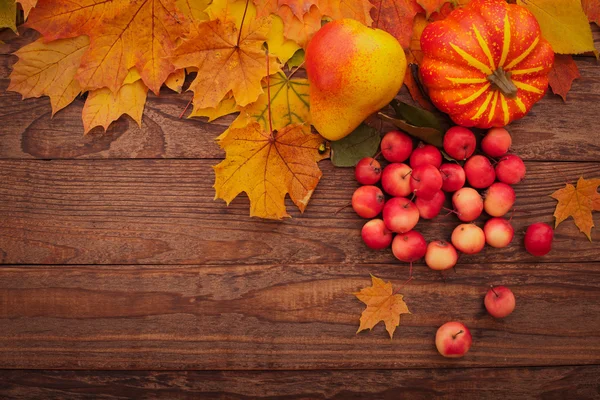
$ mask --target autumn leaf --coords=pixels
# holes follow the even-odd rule
[[[101,126],[106,130],[112,122],[117,120],[121,115],[126,114],[132,117],[140,126],[148,89],[140,78],[140,74],[133,68],[128,74],[122,87],[115,93],[107,88],[97,89],[89,92],[82,112],[82,116],[84,127],[84,132],[87,133],[93,128],[97,126]]]
[[[23,98],[38,97],[45,95],[50,97],[53,115],[59,110],[70,104],[81,91],[80,85],[74,78],[84,52],[88,49],[89,41],[86,35],[73,38],[58,40],[46,43],[41,39],[21,48],[15,53],[19,58],[10,76],[10,83],[7,90],[19,92]]]
[[[415,17],[422,9],[415,0],[370,0],[375,8],[370,12],[373,19],[373,27],[382,29],[393,35],[397,39],[404,49],[408,48],[412,34],[413,21]]]
[[[27,19],[30,12],[32,8],[36,6],[38,0],[18,0],[18,3],[20,3],[23,10],[25,20],[26,19]]]
[[[319,154],[319,148],[324,141],[319,135],[311,133],[308,125],[291,125],[271,134],[265,131],[258,122],[253,122],[241,128],[230,128],[228,133],[219,143],[226,152],[226,159],[214,167],[216,176],[215,181],[216,198],[224,199],[228,205],[240,192],[246,192],[250,201],[250,216],[274,219],[290,217],[286,210],[284,201],[287,193],[302,213],[322,175],[317,163],[320,159],[327,158],[328,154]]]
[[[81,0],[65,2],[60,0],[48,0],[40,2],[31,12],[28,25],[42,33],[45,41],[82,35],[87,35],[90,39],[90,47],[83,57],[76,77],[84,91],[107,87],[115,93],[120,88],[130,68],[136,67],[145,83],[154,93],[158,94],[161,86],[175,68],[169,58],[178,40],[188,29],[188,23],[183,14],[178,13],[175,2],[166,0],[142,0],[138,1],[116,0]]]
[[[539,24],[543,35],[550,43],[555,53],[566,54],[580,54],[586,52],[595,50],[591,30],[586,16],[583,11],[581,1],[579,0],[517,0],[517,4],[523,5],[529,9],[536,18]]]
[[[568,182],[565,187],[556,191],[550,196],[558,201],[554,214],[556,220],[555,227],[570,216],[573,218],[576,225],[588,238],[591,242],[591,230],[594,225],[592,217],[592,211],[600,211],[600,195],[597,188],[600,184],[600,179],[594,179],[586,180],[580,176],[576,187]]]
[[[194,106],[198,108],[216,107],[230,90],[237,104],[244,106],[256,100],[262,93],[261,81],[267,74],[267,58],[271,72],[276,72],[281,68],[275,56],[267,56],[263,47],[270,29],[270,18],[260,18],[247,20],[243,25],[241,32],[237,29],[235,23],[230,20],[223,21],[219,19],[200,23],[198,30],[185,40],[175,51],[173,62],[177,68],[198,67],[198,75],[191,84],[189,90],[194,91]]]
[[[303,47],[307,44],[309,40],[321,27],[322,13],[318,8],[314,6],[310,8],[309,12],[304,15],[303,20],[298,19],[293,13],[289,7],[284,5],[279,8],[278,14],[284,22],[284,35],[286,38],[294,41]]]
[[[185,79],[185,69],[178,69],[170,74],[166,80],[165,83],[166,86],[177,93],[181,93]]]
[[[549,74],[549,84],[553,92],[554,93],[561,96],[564,102],[566,100],[566,96],[571,88],[572,83],[575,79],[580,78],[580,74],[578,68],[571,55],[564,55],[556,54],[555,57],[553,66]]]
[[[435,108],[428,99],[424,96],[409,64],[420,64],[423,56],[420,43],[420,39],[423,31],[428,24],[429,23],[422,13],[416,15],[413,25],[413,31],[410,43],[408,48],[406,51],[407,63],[409,66],[406,70],[405,74],[404,83],[407,87],[412,98],[419,103],[420,106],[431,111]]]
[[[590,22],[593,22],[600,26],[600,2],[597,0],[582,0],[582,7]]]
[[[0,29],[4,28],[8,28],[17,33],[16,22],[16,3],[12,0],[2,0],[0,3]]]
[[[392,339],[397,326],[400,324],[400,314],[410,314],[402,295],[393,293],[391,281],[386,283],[381,279],[371,275],[372,281],[372,286],[365,288],[353,294],[368,307],[362,313],[360,319],[360,324],[357,333],[366,329],[370,330],[381,321],[385,322],[386,330]]]
[[[209,122],[214,120],[225,115],[240,111],[239,107],[236,103],[234,98],[228,95],[215,107],[203,108],[198,108],[194,107],[192,113],[190,113],[189,117],[207,117]]]
[[[178,10],[190,21],[191,21],[190,28],[194,29],[197,23],[204,20],[208,20],[209,18],[208,14],[205,12],[206,8],[211,4],[211,0],[176,0],[176,5]]]
[[[298,19],[302,21],[304,14],[308,13],[313,5],[316,6],[318,1],[316,0],[278,0],[278,6],[286,5],[290,8],[292,12]]]
[[[357,20],[367,26],[371,26],[373,21],[370,12],[374,5],[367,0],[318,0],[318,7],[322,14],[335,19],[349,18]]]
[[[417,0],[417,3],[424,9],[426,13],[426,17],[429,18],[431,14],[435,12],[439,12],[442,6],[447,3],[451,1],[449,0]]]

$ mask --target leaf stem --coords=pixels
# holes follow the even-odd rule
[[[297,66],[295,70],[293,70],[287,78],[288,80],[291,79],[292,76],[301,68],[302,68],[305,62],[304,60],[299,66]]]
[[[181,119],[185,113],[192,102],[193,101],[193,97],[192,98],[189,102],[188,102],[186,106],[179,116],[179,119]]]
[[[272,124],[271,105],[270,81],[270,76],[269,55],[269,51],[267,46],[266,51],[266,58],[267,80],[267,91],[268,99],[267,97],[268,116],[270,133],[272,138],[274,137]]]
[[[244,11],[240,25],[239,30],[237,41],[237,45],[235,46],[239,46],[241,38],[243,24],[244,24],[245,19],[249,3],[249,0],[246,0],[245,8]]]

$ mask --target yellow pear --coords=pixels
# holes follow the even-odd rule
[[[305,64],[310,85],[310,111],[312,124],[321,135],[327,139],[334,141],[345,137],[370,115],[384,107],[396,96],[402,85],[406,69],[406,59],[403,49],[395,38],[383,30],[368,27],[355,20],[343,19],[328,23],[315,34],[306,49]]]

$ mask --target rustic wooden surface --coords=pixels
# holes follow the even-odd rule
[[[600,397],[600,230],[594,229],[590,243],[569,220],[558,226],[552,253],[539,259],[525,253],[522,243],[525,226],[538,221],[552,223],[555,202],[547,195],[579,176],[600,177],[600,136],[596,122],[600,109],[600,66],[590,56],[576,59],[583,78],[575,81],[566,103],[549,93],[526,118],[511,125],[515,151],[527,161],[528,179],[516,187],[515,240],[508,249],[487,249],[474,256],[462,256],[457,270],[442,277],[421,264],[415,266],[415,280],[402,290],[413,314],[404,316],[392,342],[381,326],[355,336],[362,305],[350,293],[368,284],[370,272],[397,285],[407,278],[408,267],[396,261],[389,251],[368,251],[360,241],[361,219],[345,206],[356,186],[350,169],[334,169],[327,160],[320,164],[325,174],[304,216],[288,204],[293,218],[280,223],[248,218],[248,200],[241,196],[228,207],[214,199],[212,166],[224,155],[213,140],[232,119],[225,117],[214,124],[177,118],[191,96],[168,93],[149,98],[141,128],[128,118],[122,118],[105,134],[98,130],[82,136],[81,98],[51,119],[48,98],[20,100],[20,95],[4,91],[15,56],[8,54],[35,38],[31,30],[16,38],[5,30],[0,37],[9,44],[0,45],[0,367],[0,398],[233,398],[396,398],[402,394],[414,398],[500,398],[591,399]],[[461,320],[471,328],[475,343],[466,358],[450,361],[437,355],[433,342],[436,327],[449,320]],[[511,286],[517,297],[517,311],[502,321],[489,317],[481,304],[489,284]],[[447,238],[458,220],[452,215],[422,224],[426,239]],[[594,214],[594,223],[600,227],[600,213]],[[594,30],[596,42],[600,44],[600,31]]]

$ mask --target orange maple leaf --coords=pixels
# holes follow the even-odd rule
[[[318,7],[323,14],[335,20],[337,19],[348,18],[354,19],[370,27],[373,21],[369,11],[374,7],[368,0],[318,0]]]
[[[565,102],[567,94],[570,90],[574,80],[581,77],[578,68],[571,55],[555,54],[554,63],[548,77],[550,86],[553,92],[554,93],[561,96]]]
[[[87,35],[90,39],[90,47],[83,57],[76,77],[84,91],[107,87],[115,92],[121,87],[130,68],[136,67],[145,83],[154,93],[158,94],[161,86],[169,75],[175,68],[169,58],[178,40],[188,29],[188,22],[183,15],[178,13],[174,1],[164,0],[141,0],[137,1],[119,0],[78,0],[66,2],[59,0],[45,0],[32,10],[28,25],[42,33],[45,41],[82,35]]]
[[[10,75],[10,83],[7,90],[21,93],[23,98],[39,97],[45,95],[50,97],[52,109],[52,115],[72,102],[81,91],[80,85],[74,78],[81,59],[89,44],[89,40],[85,35],[73,38],[64,39],[46,43],[40,39],[21,48],[15,53],[19,58]]]
[[[596,23],[600,27],[600,2],[597,0],[582,0],[582,5],[583,9],[587,16],[589,21]]]
[[[431,14],[435,12],[439,12],[443,5],[449,2],[451,2],[451,0],[417,0],[417,3],[424,9],[426,13],[426,17],[429,18]]]
[[[35,7],[38,0],[18,0],[18,3],[20,3],[24,13],[24,17],[26,20],[28,16],[31,10],[31,9]]]
[[[290,7],[283,5],[278,10],[278,14],[284,22],[284,36],[288,39],[293,40],[303,47],[307,44],[310,39],[321,27],[321,20],[323,15],[317,6],[312,6],[309,11],[309,12],[304,15],[302,20],[298,19],[293,13]]]
[[[400,314],[411,314],[401,294],[393,294],[391,281],[386,283],[381,279],[371,275],[372,281],[372,286],[365,288],[353,294],[368,307],[362,313],[360,319],[360,325],[357,332],[367,329],[371,329],[381,321],[385,322],[386,330],[392,339],[397,326],[400,324]]]
[[[318,0],[278,0],[278,6],[286,5],[290,8],[292,12],[299,20],[303,20],[304,14],[308,13],[313,5],[317,5]]]
[[[423,31],[428,24],[429,23],[422,13],[416,15],[413,25],[413,31],[410,43],[408,49],[406,50],[407,64],[420,64],[423,56],[420,43],[420,39]],[[404,83],[407,87],[412,98],[416,101],[424,108],[431,111],[434,107],[429,100],[425,98],[413,74],[412,69],[409,65],[405,74]]]
[[[302,213],[322,175],[317,162],[329,156],[318,152],[324,141],[319,135],[311,133],[307,125],[290,125],[279,131],[267,133],[258,122],[251,122],[242,128],[230,128],[227,135],[222,138],[219,143],[226,152],[226,159],[214,167],[216,176],[215,181],[216,198],[222,198],[228,205],[240,192],[246,192],[250,201],[250,216],[255,216],[272,219],[279,219],[289,216],[286,211],[284,200],[287,193]]]
[[[405,49],[409,46],[413,28],[413,21],[415,17],[422,9],[418,4],[416,0],[370,0],[374,7],[371,11],[371,15],[373,19],[373,27],[382,29],[393,35]]]
[[[556,191],[550,196],[558,201],[554,214],[556,220],[555,227],[570,216],[573,218],[576,225],[588,238],[591,242],[591,230],[594,225],[592,217],[592,211],[600,211],[600,195],[597,188],[600,184],[600,179],[594,179],[586,180],[580,176],[576,187],[569,183],[567,183],[565,188]]]
[[[267,39],[267,35],[270,29],[270,18],[260,18],[242,23],[242,28],[240,32],[232,20],[223,21],[219,19],[211,21],[204,21],[199,24],[196,31],[176,48],[173,63],[178,68],[194,67],[198,69],[198,74],[188,89],[194,91],[194,108],[201,108],[216,107],[230,90],[238,105],[243,106],[255,101],[263,92],[261,81],[267,74],[267,58],[263,45]],[[281,70],[276,57],[268,55],[269,69],[274,72]]]

